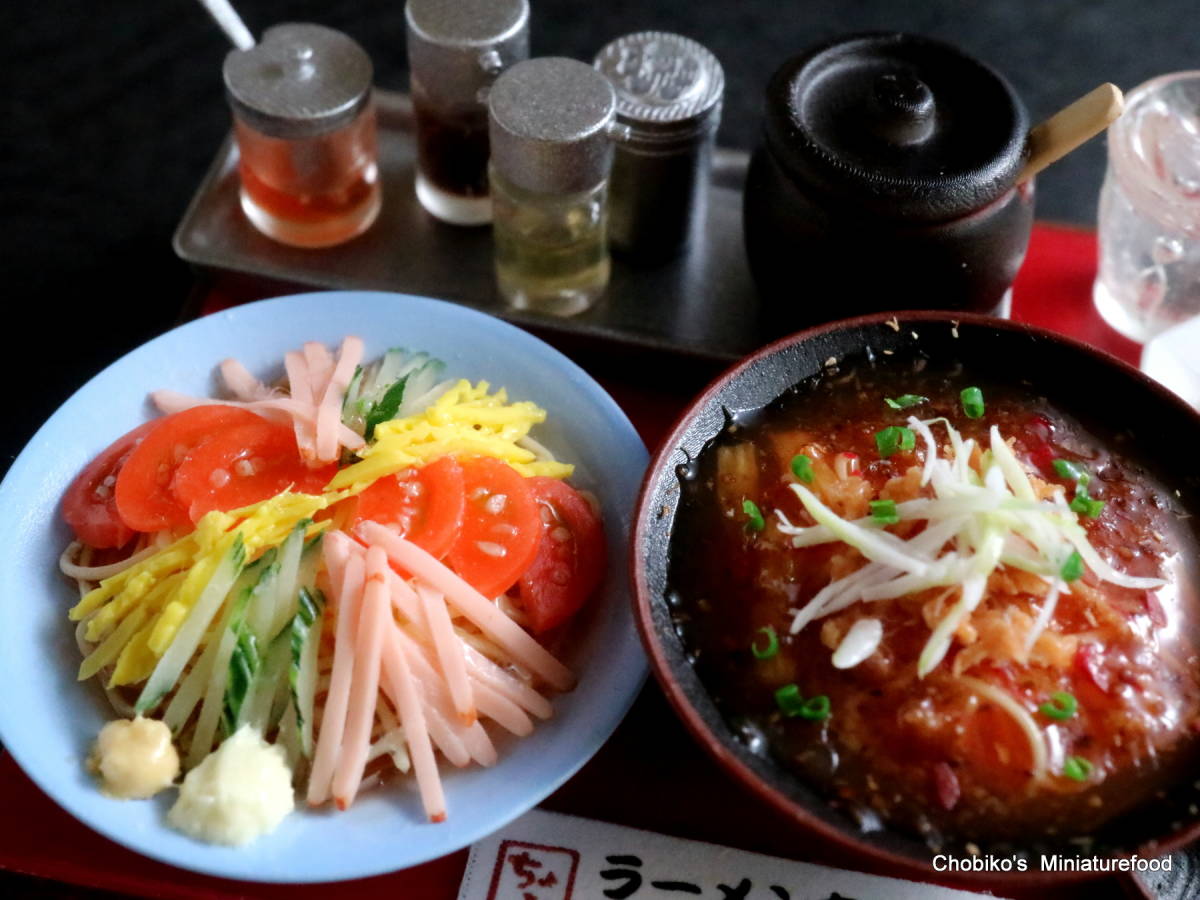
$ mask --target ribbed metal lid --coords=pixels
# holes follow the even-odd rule
[[[320,25],[288,23],[272,27],[265,32],[260,43],[247,50],[233,50],[225,58],[223,72],[227,95],[236,114],[261,133],[282,138],[310,137],[336,130],[352,121],[368,100],[373,74],[370,58],[359,44],[343,33]]]
[[[1005,194],[1013,185],[1024,160],[1028,128],[1026,111],[1008,82],[991,68],[946,43],[907,34],[866,34],[838,40],[788,61],[776,72],[768,86],[765,137],[772,155],[792,178],[832,207],[858,208],[882,217],[920,221],[948,220],[981,208]]]
[[[529,0],[408,0],[405,7],[410,72],[421,92],[439,106],[483,105],[480,94],[504,68],[528,57]]]
[[[585,63],[561,57],[545,57],[520,62],[501,74],[489,93],[490,146],[493,167],[504,177],[521,188],[538,193],[571,193],[593,188],[608,176],[612,158],[611,128],[614,123],[616,98],[609,80]]]
[[[593,65],[613,83],[616,92],[618,121],[629,126],[636,137],[647,139],[658,137],[676,139],[714,128],[719,121],[724,87],[723,69],[714,55],[702,45],[692,39],[668,32],[646,31],[624,36],[606,45],[596,56]]]

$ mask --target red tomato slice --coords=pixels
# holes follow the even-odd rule
[[[462,527],[447,556],[448,563],[464,579],[488,598],[498,597],[513,586],[535,556],[541,532],[538,508],[527,480],[506,463],[486,456],[461,461],[464,477],[465,503]]]
[[[133,530],[147,532],[191,525],[186,507],[174,495],[172,484],[175,472],[190,451],[202,441],[219,431],[239,425],[265,421],[261,417],[243,408],[206,404],[162,418],[129,456],[118,477],[115,488],[116,506],[122,520]]]
[[[121,518],[116,507],[115,488],[117,477],[129,455],[141,441],[159,422],[155,420],[144,424],[122,436],[96,457],[75,479],[65,494],[62,503],[62,515],[79,540],[93,548],[114,548],[124,546],[135,533]]]
[[[179,502],[185,506],[193,523],[212,510],[233,510],[267,499],[289,488],[300,493],[320,493],[337,471],[337,462],[318,468],[309,468],[300,456],[293,428],[256,417],[257,421],[222,430],[202,441],[189,452],[175,472],[172,488]]]
[[[379,479],[357,496],[352,526],[366,519],[394,528],[401,535],[424,549],[436,558],[442,559],[452,546],[462,527],[465,505],[464,475],[462,467],[453,457],[446,456],[418,469],[411,469]]]
[[[590,505],[580,494],[560,480],[538,477],[529,480],[541,512],[542,535],[535,558],[520,580],[521,599],[533,631],[539,633],[562,624],[577,612],[599,585],[604,575],[606,552],[602,523]]]

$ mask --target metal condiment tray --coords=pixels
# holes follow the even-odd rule
[[[706,217],[689,250],[676,260],[652,266],[638,266],[615,259],[607,294],[590,310],[573,318],[558,318],[510,308],[500,299],[494,284],[491,233],[488,227],[462,228],[438,222],[421,207],[414,193],[415,140],[411,101],[406,94],[376,90],[383,205],[378,221],[367,232],[342,246],[316,250],[292,248],[270,240],[255,230],[242,214],[239,203],[236,148],[231,136],[224,142],[174,234],[174,249],[182,259],[198,266],[267,278],[277,282],[323,288],[385,290],[441,298],[470,306],[540,332],[717,362],[738,358],[758,346],[757,299],[744,257],[742,237],[742,190],[748,158],[745,153],[721,149],[715,151]]]

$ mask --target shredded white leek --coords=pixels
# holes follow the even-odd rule
[[[1026,641],[1026,656],[1053,618],[1059,595],[1070,588],[1059,576],[1064,563],[1075,550],[1098,578],[1120,586],[1148,590],[1163,586],[1162,580],[1130,576],[1116,570],[1093,548],[1061,489],[1048,499],[1039,500],[1030,476],[996,426],[990,429],[988,447],[981,452],[977,470],[970,461],[977,448],[975,440],[965,440],[944,417],[923,421],[910,416],[907,423],[926,445],[921,484],[931,486],[933,495],[901,502],[895,506],[900,521],[923,521],[926,527],[909,539],[900,538],[870,516],[850,521],[837,515],[802,483],[788,485],[817,524],[797,527],[776,509],[779,531],[789,536],[795,548],[841,541],[857,550],[868,560],[865,566],[825,586],[803,607],[794,611],[790,632],[795,634],[812,621],[858,603],[891,599],[938,587],[960,588],[958,598],[933,630],[918,659],[918,675],[923,678],[943,660],[952,645],[954,633],[983,600],[990,575],[1003,564],[1038,575],[1051,586]],[[943,425],[948,436],[948,455],[940,456],[931,425]]]

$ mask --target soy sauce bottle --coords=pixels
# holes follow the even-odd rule
[[[909,34],[868,34],[841,39],[788,60],[775,72],[768,86],[762,144],[752,157],[744,199],[745,242],[751,268],[761,296],[765,330],[781,333],[806,325],[874,311],[934,308],[1006,314],[1011,284],[1023,259],[1033,219],[1033,183],[1015,184],[1026,154],[1028,119],[1021,101],[1003,76],[948,44]]]

